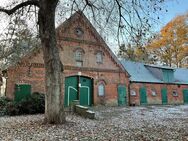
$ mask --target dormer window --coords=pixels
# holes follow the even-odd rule
[[[100,51],[99,50],[96,54],[96,63],[101,64],[103,63],[103,53]]]
[[[80,67],[83,66],[83,57],[85,52],[84,51],[82,48],[77,48],[75,51],[75,56],[76,66]]]

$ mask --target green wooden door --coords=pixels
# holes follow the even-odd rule
[[[119,106],[124,105],[128,104],[127,103],[126,91],[126,87],[123,85],[119,85],[118,88],[118,104]]]
[[[78,80],[77,76],[71,76],[73,77],[69,77],[65,78],[65,89],[64,104],[66,106],[70,106],[70,105],[73,100],[77,100],[78,98]]]
[[[31,95],[31,85],[27,84],[16,84],[15,87],[15,101],[19,102],[20,101],[23,99],[24,99]]]
[[[166,88],[162,88],[161,93],[162,100],[162,104],[167,104],[168,103],[167,90]]]
[[[146,89],[147,88],[143,87],[142,88],[141,87],[139,91],[140,95],[140,103],[141,105],[146,104],[147,104],[147,96]]]
[[[87,106],[91,106],[93,101],[93,97],[92,92],[93,94],[92,89],[92,79],[85,77],[80,77],[80,82],[79,86],[80,84],[79,88],[80,86],[80,92],[79,90],[80,94],[79,92],[80,96],[79,94],[80,105]]]
[[[184,103],[187,104],[188,104],[188,89],[183,89],[183,93]]]

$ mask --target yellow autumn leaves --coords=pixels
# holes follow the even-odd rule
[[[165,26],[161,29],[160,34],[158,34],[152,42],[147,45],[147,50],[148,48],[149,52],[155,55],[161,63],[162,63],[169,66],[180,67],[187,67],[188,53],[188,12],[187,14],[179,16],[178,16],[171,21]]]

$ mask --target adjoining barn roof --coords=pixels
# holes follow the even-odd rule
[[[141,82],[158,83],[168,83],[163,81],[155,77],[155,76],[147,67],[147,66],[159,69],[165,69],[174,70],[174,82],[170,82],[169,84],[188,84],[188,69],[184,68],[173,68],[162,66],[150,65],[138,62],[129,61],[123,60],[121,60],[121,62],[125,70],[131,75],[130,80],[130,81],[135,82]]]
[[[182,84],[188,84],[188,69],[184,68],[177,68],[176,70],[175,68],[174,77],[176,82]]]
[[[131,75],[130,80],[136,82],[149,82],[158,83],[162,83],[162,81],[158,79],[154,76],[152,74],[145,66],[144,63],[135,62],[123,60],[121,62],[124,67],[129,74]]]

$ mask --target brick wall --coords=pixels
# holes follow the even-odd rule
[[[125,73],[111,72],[99,72],[93,71],[75,70],[66,70],[65,69],[64,74],[65,77],[78,75],[78,71],[79,73],[80,71],[82,76],[86,76],[92,78],[93,78],[93,93],[94,105],[101,104],[113,105],[117,105],[117,99],[118,97],[117,88],[119,84],[124,84],[128,89],[128,83],[129,83]],[[105,86],[105,95],[104,97],[100,97],[98,94],[98,85],[101,83],[99,82],[104,82]]]
[[[24,66],[20,66],[22,67],[18,67],[12,68],[7,71],[8,75],[6,86],[6,96],[11,99],[13,99],[14,98],[15,84],[28,84],[32,85],[32,92],[40,92],[44,93],[45,92],[44,77],[44,68],[32,67]]]
[[[130,89],[132,89],[136,91],[136,96],[130,96],[130,104],[133,104],[140,105],[140,97],[139,90],[141,87],[145,87],[147,91],[147,103],[150,104],[162,104],[161,91],[162,88],[167,88],[167,89],[168,104],[183,104],[183,94],[182,90],[187,88],[188,90],[188,85],[184,85],[170,84],[159,84],[143,83],[131,83],[130,85]],[[155,89],[156,91],[156,96],[153,96],[152,93],[152,89]],[[178,94],[178,96],[173,96],[173,91],[176,90]]]
[[[58,27],[57,32],[57,44],[59,48],[60,54],[60,58],[64,66],[64,77],[72,76],[74,75],[78,75],[78,72],[82,72],[82,76],[87,76],[93,79],[94,83],[93,87],[94,97],[94,105],[102,103],[102,99],[105,99],[105,103],[110,104],[117,105],[117,99],[118,95],[117,92],[117,88],[118,84],[124,84],[128,88],[128,78],[126,73],[122,71],[121,67],[117,63],[111,55],[111,53],[105,43],[101,41],[99,35],[83,20],[79,18],[77,18],[70,23],[66,25],[66,29],[62,26]],[[20,64],[14,67],[8,69],[8,76],[7,83],[6,96],[10,98],[14,98],[14,90],[15,84],[32,84],[32,92],[41,92],[45,93],[45,89],[44,78],[45,76],[44,65],[39,65],[44,63],[43,58],[42,50],[40,49],[27,56],[22,59]],[[84,49],[83,62],[83,67],[76,67],[75,54],[75,49],[80,48]],[[105,97],[102,98],[98,96],[98,85],[101,81],[105,81]],[[100,50],[103,54],[103,63],[96,63],[96,52]],[[75,28],[77,27],[81,28],[84,32],[83,36],[79,37],[75,34]],[[62,87],[64,88],[64,84]]]

